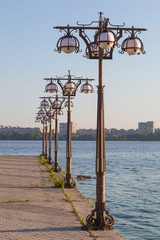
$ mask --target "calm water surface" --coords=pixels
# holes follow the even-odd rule
[[[106,142],[106,205],[115,218],[115,229],[128,240],[160,240],[160,142]],[[93,177],[91,180],[81,181],[77,181],[77,187],[87,198],[95,200],[95,188],[96,184],[95,179],[95,161],[96,143],[89,141],[77,141],[72,143],[72,172],[74,179],[79,174],[91,175]],[[39,155],[41,152],[41,141],[0,141],[0,155]],[[65,170],[66,159],[65,161],[66,143],[63,141],[59,141],[59,165]],[[54,148],[54,141],[53,143],[53,150]]]

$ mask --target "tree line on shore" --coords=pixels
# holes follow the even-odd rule
[[[106,134],[105,136],[105,140],[108,141],[160,141],[160,133],[154,133],[146,134],[143,133],[139,134],[125,135],[117,134],[110,135]],[[17,131],[11,131],[7,133],[1,132],[0,133],[0,140],[42,140],[42,134],[41,132],[31,131],[26,133],[22,133]],[[72,140],[75,141],[95,141],[96,139],[96,135],[79,135],[76,134],[72,135]],[[59,140],[66,140],[66,136],[63,136],[59,135]],[[54,141],[54,135],[53,133],[52,138]]]

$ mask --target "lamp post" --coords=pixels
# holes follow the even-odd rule
[[[58,164],[58,115],[62,115],[63,114],[63,110],[62,112],[61,107],[63,103],[65,100],[65,98],[60,97],[57,95],[54,97],[45,97],[43,101],[41,103],[41,107],[45,108],[45,110],[48,106],[49,108],[49,104],[47,100],[45,99],[48,99],[50,103],[50,110],[47,112],[46,110],[47,117],[46,115],[48,121],[48,118],[50,118],[50,133],[49,150],[49,159],[48,157],[49,163],[51,163],[52,157],[52,141],[51,124],[51,120],[53,117],[54,114],[55,124],[55,140],[54,157],[54,162],[53,167],[55,172],[57,172],[61,170],[60,166]],[[54,100],[52,103],[51,99],[55,99]],[[46,150],[47,148],[47,143],[46,145]],[[48,138],[46,135],[46,139]],[[53,108],[54,112],[52,110]]]
[[[41,156],[44,156],[44,152],[45,142],[45,132],[44,128],[45,120],[44,121],[42,118],[41,123],[43,126],[43,131],[42,144],[42,152]]]
[[[72,157],[71,144],[71,106],[73,106],[72,102],[71,101],[71,97],[72,97],[76,96],[76,92],[82,81],[86,81],[85,82],[81,87],[81,92],[88,93],[89,93],[93,92],[93,88],[88,82],[93,80],[95,79],[91,79],[79,77],[75,77],[75,76],[70,74],[70,70],[68,71],[68,75],[64,75],[63,77],[49,78],[45,78],[43,79],[51,82],[46,86],[47,89],[47,86],[52,86],[52,89],[55,89],[55,83],[53,83],[53,81],[57,81],[62,90],[63,95],[64,97],[66,96],[67,97],[67,101],[65,104],[65,105],[68,109],[67,114],[67,135],[66,154],[66,175],[64,183],[64,186],[67,187],[72,188],[70,187],[75,187],[76,184],[72,177],[71,170],[71,161]],[[64,86],[61,81],[65,81],[65,82]]]
[[[58,164],[58,115],[63,115],[63,110],[62,112],[61,107],[65,99],[64,100],[64,97],[62,101],[60,101],[61,98],[56,95],[55,100],[52,104],[52,107],[55,111],[55,143],[54,154],[55,152],[54,161],[54,171],[57,172],[61,171],[61,169],[59,165]]]
[[[48,118],[49,116],[49,152],[48,163],[51,164],[52,160],[52,118],[54,117],[54,113],[51,106],[50,105],[50,109],[47,113]]]
[[[45,133],[44,126],[45,122],[44,117],[45,113],[43,109],[41,108],[38,113],[38,115],[41,121],[41,123],[43,126],[43,130],[42,145],[42,151],[41,156],[44,156],[44,152],[45,142]]]
[[[99,80],[97,88],[98,88],[97,117],[97,129],[96,152],[96,201],[95,208],[89,216],[87,216],[87,222],[91,224],[93,228],[98,229],[104,229],[110,227],[114,224],[114,219],[113,217],[106,208],[105,199],[105,175],[106,171],[105,154],[105,142],[104,119],[104,102],[103,67],[103,59],[107,60],[112,59],[113,51],[117,45],[117,47],[121,47],[118,42],[122,37],[124,33],[129,33],[130,37],[127,38],[122,42],[120,54],[126,52],[130,55],[134,55],[142,53],[145,54],[145,53],[142,41],[135,35],[147,30],[148,29],[142,28],[133,28],[135,27],[128,28],[124,27],[126,24],[120,25],[112,25],[109,20],[109,18],[102,18],[102,12],[99,12],[99,21],[92,21],[91,24],[79,24],[78,21],[76,26],[57,26],[53,28],[66,32],[65,35],[59,39],[57,43],[57,47],[55,51],[68,53],[76,52],[76,53],[80,52],[80,45],[78,39],[74,36],[72,34],[74,31],[79,33],[79,36],[82,38],[86,45],[85,57],[92,59],[98,59],[99,63]],[[86,30],[94,30],[94,41],[91,41],[86,33]],[[94,26],[95,22],[98,26]]]
[[[48,127],[47,125],[48,117],[46,113],[47,113],[47,108],[49,108],[49,103],[46,99],[45,97],[39,97],[43,99],[40,104],[42,111],[44,108],[45,113],[44,118],[46,124],[45,129],[45,150],[44,155],[45,159],[48,159],[48,152],[47,154],[48,150],[47,152],[48,144]]]

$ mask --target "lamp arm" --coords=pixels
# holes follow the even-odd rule
[[[57,80],[59,86],[61,87],[62,91],[63,93],[64,91],[63,87],[64,89],[64,87],[60,80]]]
[[[52,107],[52,102],[50,96],[48,99]]]
[[[91,50],[90,45],[91,41],[84,31],[84,29],[79,29],[79,36],[82,38],[86,45],[88,49],[89,53],[90,56],[91,54]]]
[[[81,81],[83,80],[79,79],[76,85],[76,92],[78,88],[81,83]]]

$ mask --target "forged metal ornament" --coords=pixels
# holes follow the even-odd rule
[[[109,212],[109,210],[104,211],[106,212],[105,221],[103,226],[98,226],[97,221],[94,215],[95,215],[96,210],[97,209],[93,210],[91,214],[89,214],[86,218],[87,223],[91,226],[91,228],[96,230],[100,230],[108,228],[110,228],[114,225],[115,221],[113,215],[112,216]]]
[[[64,89],[65,94],[66,93],[70,93],[71,94],[75,92],[76,90],[76,84],[73,82],[67,82],[66,84],[65,82]]]
[[[86,48],[84,57],[89,58],[91,57],[89,56],[94,57],[99,57],[99,47],[95,42],[91,42],[89,45],[89,49],[87,46]],[[102,51],[102,55],[105,56],[107,52],[108,51],[103,49]]]
[[[143,44],[141,40],[137,37],[132,36],[127,38],[123,41],[121,49],[123,50],[119,52],[123,54],[125,52],[126,52],[130,55],[134,55],[138,54],[139,55],[141,51],[143,55],[144,54],[147,53],[144,50]]]
[[[54,162],[51,168],[51,170],[55,171],[55,164]],[[60,172],[61,170],[61,168],[58,164],[57,168],[57,172]]]
[[[70,48],[75,47],[76,47],[75,53],[76,52],[77,53],[81,51],[79,48],[79,42],[77,38],[71,35],[72,32],[79,32],[79,35],[82,39],[86,45],[86,49],[84,57],[88,58],[89,59],[99,59],[99,54],[95,46],[92,47],[92,43],[90,39],[87,35],[85,31],[88,30],[93,30],[95,31],[94,40],[100,47],[102,49],[106,51],[102,53],[102,58],[104,59],[108,59],[108,60],[113,58],[113,51],[115,46],[120,47],[118,40],[122,38],[123,34],[127,32],[136,34],[137,33],[142,33],[140,32],[145,31],[148,29],[142,28],[126,28],[124,23],[120,25],[115,25],[111,24],[109,18],[102,18],[102,12],[99,12],[100,16],[98,21],[93,21],[89,24],[79,24],[79,22],[78,21],[76,26],[57,26],[53,28],[58,29],[59,29],[60,32],[64,31],[66,35],[60,38],[57,43],[57,47],[55,51],[61,52],[63,47],[61,43],[64,38],[68,38],[68,42],[70,37],[71,38],[75,38],[74,39],[77,45],[71,44],[71,46],[67,43],[67,45],[64,40],[63,44],[65,47],[68,46],[68,53],[70,52]],[[90,26],[96,23],[98,23],[98,26]],[[124,53],[124,52],[123,48],[119,53]],[[144,55],[145,51],[143,49],[141,50]],[[94,47],[94,52],[93,50]]]
[[[57,43],[57,49],[56,47],[55,51],[58,51],[60,54],[62,50],[64,52],[68,54],[69,54],[73,52],[78,53],[80,51],[80,47],[79,49],[80,45],[78,39],[76,37],[69,34],[68,34],[64,36],[59,39]]]
[[[89,93],[93,93],[93,86],[87,82],[81,86],[81,93],[85,93],[85,94]]]
[[[68,107],[68,101],[66,101],[64,106],[67,107]],[[70,107],[73,107],[73,103],[74,102],[70,101]]]
[[[59,100],[55,100],[52,104],[53,109],[60,108],[61,106],[61,101]]]
[[[99,33],[97,37],[97,44],[98,44],[100,48],[105,49],[109,49],[113,47],[116,43],[116,36],[114,32],[110,31],[104,31],[100,33]]]
[[[58,91],[58,88],[56,84],[52,82],[50,82],[50,83],[46,85],[45,90],[46,92],[53,93]]]
[[[67,178],[65,178],[64,181],[64,185],[67,189],[67,187],[72,188],[74,188],[76,185],[76,183],[74,179],[73,178],[69,179],[71,180],[71,183],[69,187],[67,184]]]
[[[44,99],[41,103],[40,102],[41,107],[45,109],[45,108],[49,107],[49,102],[48,101]]]

